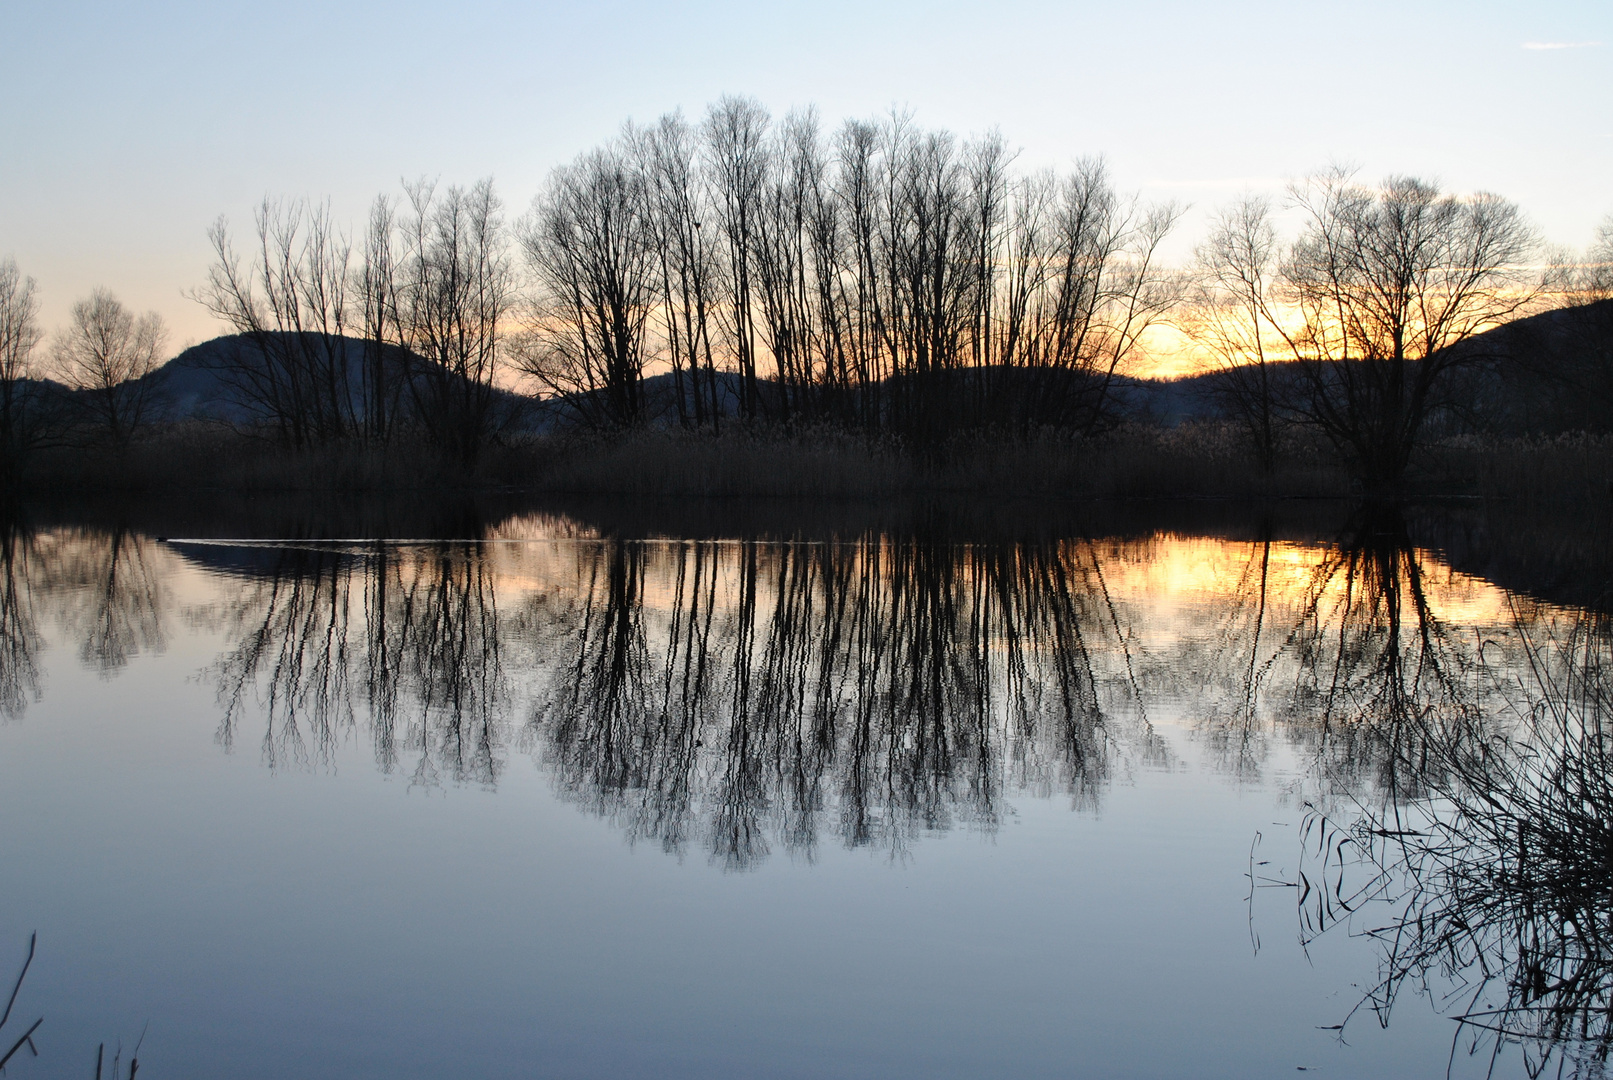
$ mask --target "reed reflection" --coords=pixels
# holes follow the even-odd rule
[[[1395,800],[1346,820],[1316,815],[1308,822],[1305,875],[1319,887],[1300,910],[1307,935],[1365,926],[1382,948],[1378,982],[1361,1002],[1384,1022],[1408,990],[1443,1003],[1463,1034],[1457,1048],[1494,1071],[1508,1048],[1515,1045],[1530,1076],[1554,1066],[1560,1075],[1604,1076],[1613,1039],[1613,685],[1613,625],[1606,615],[1579,613],[1564,626],[1520,605],[1517,614],[1530,695],[1505,718],[1472,713],[1466,722],[1424,732],[1426,797]]]
[[[743,869],[776,845],[809,859],[827,831],[849,846],[879,844],[898,854],[914,834],[964,824],[995,829],[1006,789],[1067,793],[1077,805],[1093,805],[1110,768],[1115,736],[1102,707],[1088,635],[1104,632],[1106,593],[1090,546],[1065,544],[973,548],[876,537],[820,544],[604,543],[583,549],[577,597],[565,615],[571,630],[533,715],[532,734],[567,792],[638,837],[680,853],[697,843],[720,865]],[[1142,740],[1145,753],[1162,752],[1150,733]]]

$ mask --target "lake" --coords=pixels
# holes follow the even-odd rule
[[[1465,508],[1120,506],[1076,516],[1033,510],[612,505],[295,506],[246,503],[36,510],[5,526],[0,607],[0,980],[13,980],[37,931],[37,952],[0,1041],[44,1017],[14,1076],[86,1075],[99,1045],[139,1050],[141,1077],[696,1077],[1443,1076],[1600,1075],[1613,1027],[1613,782],[1602,720],[1613,684],[1604,533]]]

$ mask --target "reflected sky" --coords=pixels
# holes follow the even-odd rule
[[[1566,776],[1597,776],[1585,703],[1600,701],[1606,619],[1499,589],[1418,546],[1397,510],[1360,509],[1327,537],[1301,541],[1256,522],[1237,540],[1177,531],[978,544],[910,528],[803,540],[615,539],[564,516],[509,516],[471,540],[403,542],[158,540],[142,531],[64,526],[5,532],[0,571],[0,811],[6,818],[0,947],[41,934],[24,1001],[47,1018],[33,1075],[56,1075],[151,1022],[141,1067],[169,1075],[1289,1075],[1301,1066],[1340,1075],[1510,1075],[1565,1060],[1593,1075],[1601,1033],[1584,1022],[1609,1000],[1600,932],[1574,935],[1581,988],[1546,1027],[1523,1025],[1548,987],[1516,911],[1537,911],[1565,876],[1593,877],[1601,786],[1552,803]],[[1475,883],[1475,865],[1528,865],[1506,823],[1537,819],[1563,870]],[[1450,1006],[1476,970],[1506,972],[1482,1006]],[[1613,906],[1595,891],[1571,898],[1573,925],[1601,927]],[[1449,928],[1514,913],[1453,953]]]

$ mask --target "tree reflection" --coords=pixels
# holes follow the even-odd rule
[[[750,867],[776,844],[810,859],[827,828],[849,846],[879,844],[898,854],[914,834],[963,823],[996,828],[1005,788],[1066,791],[1077,803],[1091,804],[1110,767],[1111,741],[1087,640],[1107,599],[1096,561],[1087,544],[1053,544],[970,548],[883,537],[817,544],[601,543],[583,552],[578,594],[551,689],[540,696],[531,727],[567,792],[639,837],[680,853],[698,839],[713,861],[730,868]]]
[[[913,836],[962,824],[992,831],[1000,822],[1006,792],[1066,793],[1077,805],[1093,805],[1116,760],[1117,732],[1103,706],[1105,678],[1135,701],[1136,685],[1098,668],[1129,648],[1092,545],[1066,542],[974,547],[870,535],[832,543],[594,542],[543,547],[534,578],[494,565],[497,545],[282,545],[254,548],[244,593],[217,613],[218,628],[233,643],[211,668],[222,711],[218,739],[233,749],[249,716],[262,715],[261,755],[271,768],[329,766],[345,741],[367,738],[382,770],[410,769],[414,783],[496,783],[511,741],[550,768],[562,792],[628,833],[677,853],[701,849],[721,867],[749,868],[776,848],[811,859],[827,835],[851,846],[877,845],[900,857]],[[1128,730],[1128,746],[1145,760],[1162,760],[1163,744],[1142,721]],[[502,616],[497,583],[520,593],[509,617]],[[508,674],[505,655],[522,649],[521,676]]]
[[[212,667],[223,712],[217,739],[233,749],[247,707],[261,706],[264,726],[260,752],[269,766],[329,764],[342,741],[357,730],[357,707],[362,703],[378,764],[389,773],[399,768],[403,753],[415,754],[414,781],[435,785],[445,776],[456,782],[494,783],[501,768],[502,670],[497,607],[491,575],[479,544],[445,544],[399,554],[379,543],[368,550],[299,545],[277,547],[271,565],[253,576],[248,592],[225,612],[226,629],[236,643]]]
[[[1287,731],[1310,747],[1326,771],[1329,790],[1356,792],[1368,788],[1411,797],[1425,790],[1433,763],[1424,740],[1447,724],[1469,719],[1477,705],[1464,675],[1473,666],[1471,652],[1457,643],[1430,603],[1425,563],[1410,541],[1402,514],[1395,506],[1369,505],[1355,515],[1335,555],[1318,564],[1300,621],[1287,642],[1298,650],[1299,676],[1284,720]]]
[[[1251,549],[1237,587],[1223,591],[1225,614],[1204,667],[1206,681],[1221,685],[1220,704],[1202,709],[1198,727],[1205,742],[1236,776],[1258,777],[1267,750],[1267,721],[1302,754],[1316,788],[1306,797],[1317,800],[1391,793],[1410,798],[1426,788],[1428,771],[1435,764],[1420,742],[1444,725],[1464,721],[1483,706],[1474,679],[1478,663],[1476,642],[1452,633],[1430,595],[1429,557],[1415,549],[1398,507],[1369,504],[1357,510],[1335,543],[1314,559],[1302,585],[1281,596],[1270,580],[1274,544],[1268,533]]]
[[[76,645],[80,661],[106,678],[120,672],[137,654],[163,652],[167,643],[168,604],[163,590],[163,575],[153,560],[153,542],[126,530],[63,529],[44,531],[25,530],[8,523],[0,525],[0,715],[16,717],[40,691],[37,658],[43,640],[38,628],[41,618],[57,623]]]
[[[8,720],[20,717],[40,693],[37,657],[40,642],[28,579],[28,564],[32,538],[5,518],[0,518],[0,716]]]
[[[54,532],[45,541],[48,551],[39,566],[38,583],[55,598],[57,615],[69,635],[77,641],[80,660],[106,678],[122,670],[137,654],[162,652],[167,646],[167,607],[162,575],[153,560],[153,541],[121,528],[110,530],[75,530]]]

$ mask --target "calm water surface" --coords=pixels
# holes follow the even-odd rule
[[[616,537],[583,517],[516,513],[455,539],[280,539],[224,530],[158,540],[155,529],[41,524],[6,532],[0,605],[0,974],[20,966],[32,930],[40,943],[17,1009],[41,1017],[38,1059],[13,1059],[15,1076],[82,1075],[100,1043],[142,1044],[140,1076],[970,1077],[1385,1076],[1600,1074],[1613,995],[1613,812],[1601,723],[1613,634],[1602,614],[1463,572],[1384,509],[1342,515],[1335,531],[1137,529],[991,541],[869,528],[790,538]]]

